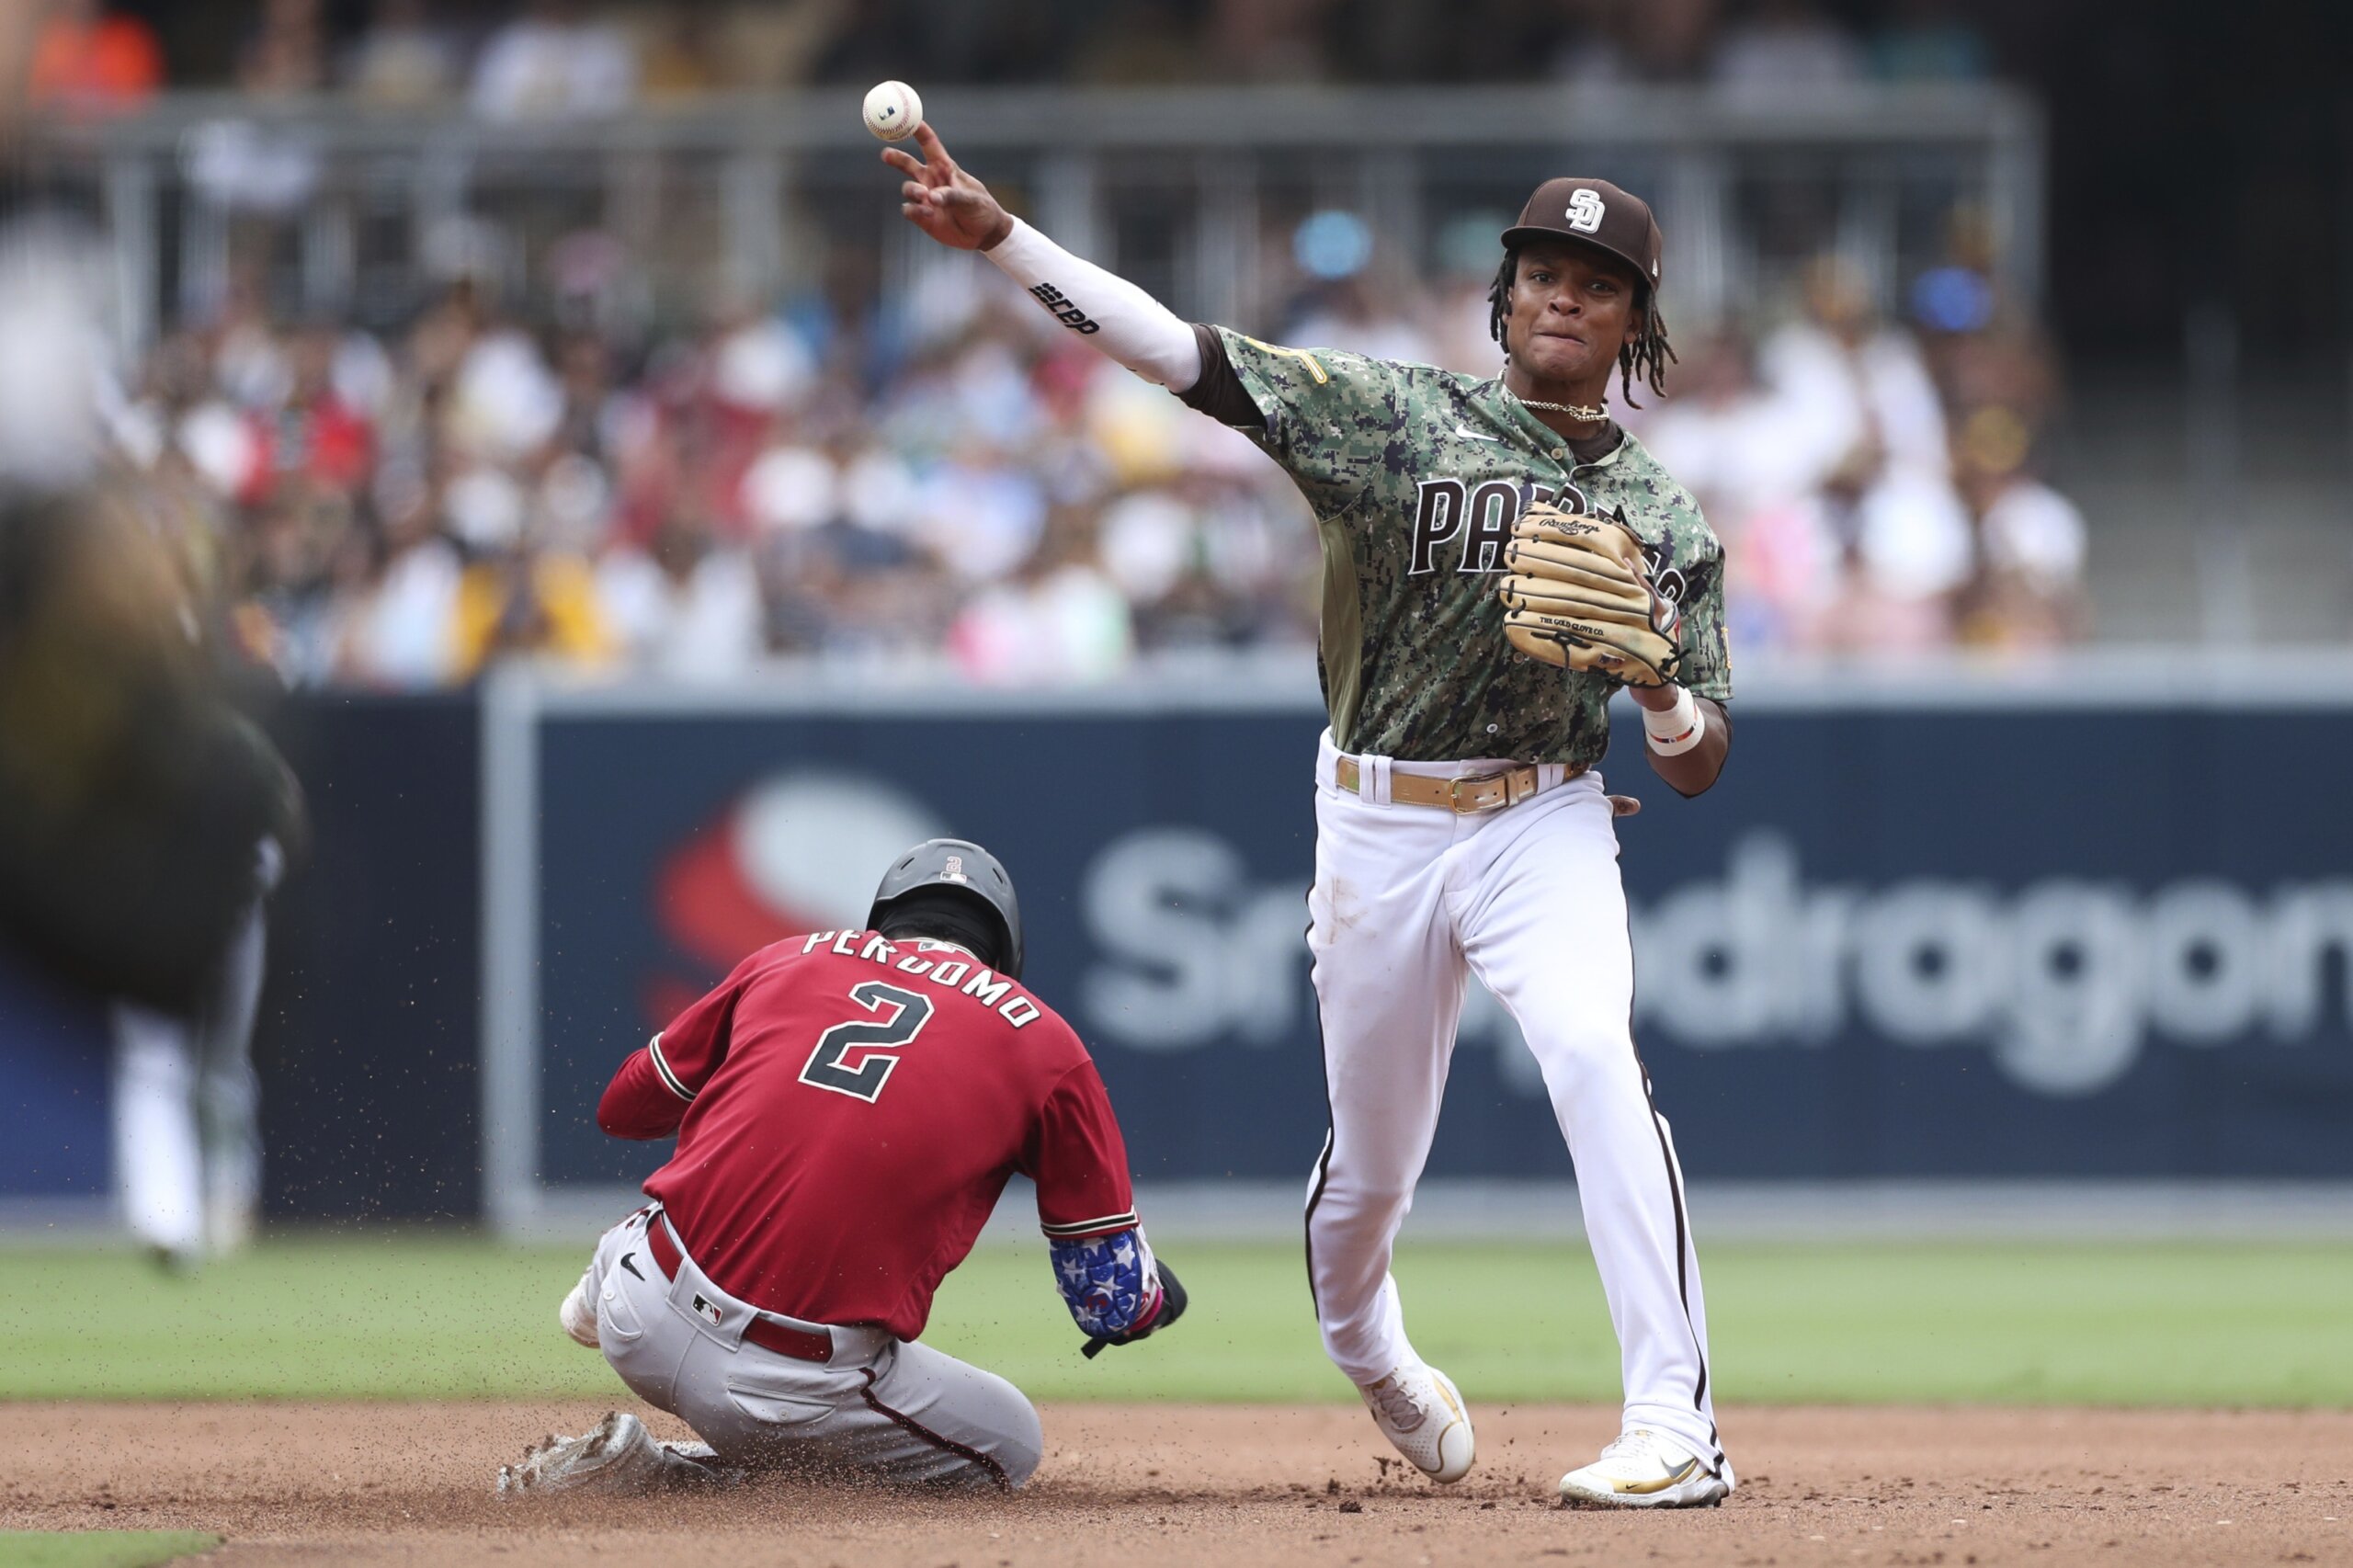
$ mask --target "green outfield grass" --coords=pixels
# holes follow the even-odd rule
[[[2353,1337],[2344,1327],[2353,1290],[2353,1245],[1716,1245],[1705,1255],[1718,1394],[1724,1402],[1986,1402],[2301,1406],[2353,1404]],[[554,1311],[585,1257],[581,1250],[513,1249],[485,1242],[393,1236],[279,1241],[187,1280],[165,1277],[128,1252],[0,1250],[0,1398],[460,1397],[596,1396],[620,1391],[598,1358],[561,1335]],[[947,1283],[927,1341],[1006,1374],[1040,1400],[1173,1398],[1225,1401],[1344,1400],[1350,1392],[1319,1355],[1297,1245],[1170,1243],[1164,1248],[1192,1290],[1192,1314],[1165,1338],[1084,1361],[1037,1244],[983,1251]],[[1401,1252],[1398,1273],[1418,1347],[1481,1400],[1615,1399],[1617,1358],[1597,1279],[1581,1246],[1424,1244]]]
[[[147,1568],[209,1551],[222,1543],[218,1535],[191,1531],[98,1530],[72,1532],[0,1531],[0,1568]]]

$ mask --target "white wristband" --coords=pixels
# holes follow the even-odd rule
[[[1067,252],[1031,226],[1017,219],[1006,237],[983,254],[1017,283],[1069,330],[1084,336],[1112,359],[1147,380],[1177,392],[1189,390],[1203,372],[1199,347],[1192,327],[1139,287]]]
[[[1677,756],[1699,745],[1705,733],[1704,713],[1688,689],[1677,686],[1676,705],[1665,710],[1641,710],[1650,750],[1661,756]]]

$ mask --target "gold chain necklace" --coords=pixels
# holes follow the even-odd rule
[[[1586,405],[1527,399],[1513,392],[1512,396],[1525,407],[1562,413],[1580,421],[1599,422],[1608,418],[1606,403]]]

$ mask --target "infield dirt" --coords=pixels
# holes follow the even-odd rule
[[[495,1467],[544,1431],[581,1431],[604,1407],[587,1403],[27,1403],[0,1406],[0,1524],[15,1528],[207,1528],[228,1538],[217,1564],[676,1562],[931,1568],[1138,1562],[1168,1568],[1521,1562],[1785,1565],[2323,1563],[2353,1562],[2353,1414],[1884,1408],[1734,1408],[1724,1415],[1742,1487],[1720,1510],[1660,1515],[1568,1512],[1551,1505],[1554,1479],[1614,1432],[1615,1411],[1587,1406],[1477,1407],[1482,1460],[1469,1482],[1441,1490],[1401,1471],[1356,1408],[1066,1405],[1044,1410],[1049,1455],[1037,1481],[1018,1496],[917,1497],[767,1481],[722,1495],[638,1501],[578,1498],[502,1504],[489,1491]]]

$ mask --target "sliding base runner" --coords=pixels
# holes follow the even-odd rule
[[[1714,1505],[1734,1485],[1712,1413],[1704,1307],[1675,1147],[1630,1033],[1633,976],[1612,801],[1596,770],[1608,746],[1610,698],[1622,685],[1643,710],[1649,764],[1685,796],[1713,785],[1730,745],[1722,550],[1689,495],[1608,413],[1611,383],[1659,392],[1671,352],[1659,306],[1662,238],[1644,202],[1598,178],[1547,181],[1504,235],[1491,312],[1501,372],[1484,379],[1327,348],[1273,346],[1227,327],[1186,324],[1142,292],[1011,217],[923,125],[913,153],[892,147],[904,217],[942,244],[983,252],[1069,331],[1201,412],[1245,432],[1289,472],[1315,512],[1324,547],[1321,659],[1330,721],[1313,771],[1318,838],[1310,939],[1322,1021],[1332,1129],[1311,1180],[1306,1221],[1310,1280],[1326,1348],[1400,1451],[1438,1482],[1460,1480],[1476,1458],[1472,1418],[1455,1386],[1413,1346],[1390,1256],[1433,1138],[1466,984],[1473,975],[1504,1001],[1538,1059],[1575,1167],[1584,1217],[1622,1351],[1623,1425],[1619,1439],[1560,1483],[1569,1502],[1618,1507]]]
[[[1154,1259],[1134,1212],[1126,1150],[1100,1076],[1074,1031],[1019,983],[1025,950],[1015,889],[1002,865],[977,844],[943,838],[912,847],[885,874],[864,929],[814,933],[762,949],[620,1065],[597,1108],[600,1127],[620,1138],[678,1137],[675,1155],[643,1184],[652,1202],[608,1232],[558,1315],[566,1333],[602,1354],[637,1396],[692,1426],[700,1443],[657,1444],[636,1416],[617,1413],[584,1437],[548,1439],[499,1475],[500,1494],[654,1491],[722,1484],[760,1468],[926,1487],[1017,1489],[1030,1478],[1043,1452],[1040,1417],[1007,1381],[919,1343],[938,1285],[968,1254],[1014,1171],[1032,1176],[1056,1285],[1094,1352],[1141,1339],[1177,1322],[1188,1301],[1173,1272]]]

